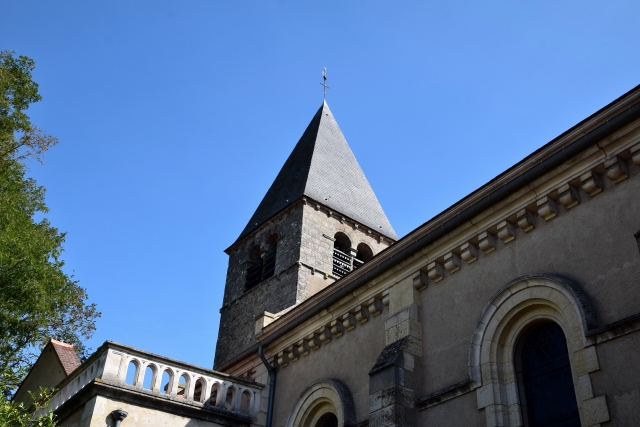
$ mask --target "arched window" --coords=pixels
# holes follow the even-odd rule
[[[262,264],[261,253],[259,245],[255,245],[252,249],[249,254],[249,265],[246,271],[245,291],[251,289],[259,284],[261,280],[262,272]]]
[[[329,413],[324,415],[320,418],[316,424],[316,427],[338,427],[338,420],[335,414],[331,413]]]
[[[348,255],[351,248],[351,242],[348,236],[341,232],[339,232],[335,234],[334,249],[336,249]]]
[[[580,427],[580,421],[573,381],[566,339],[562,329],[557,323],[547,322],[535,326],[527,332],[518,342],[516,350],[516,370],[521,400],[522,415],[527,427]]]
[[[357,251],[356,256],[354,260],[354,268],[357,268],[364,263],[368,261],[373,257],[373,253],[370,247],[364,243],[360,243],[357,247]]]
[[[277,247],[277,240],[278,236],[274,233],[268,238],[266,245],[266,254],[263,260],[262,282],[263,281],[273,276],[275,271],[275,267]]]

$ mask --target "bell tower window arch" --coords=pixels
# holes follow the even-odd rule
[[[246,270],[245,281],[245,291],[252,289],[264,281],[274,276],[276,264],[278,234],[272,233],[263,246],[257,244],[252,247],[248,259],[249,265]]]

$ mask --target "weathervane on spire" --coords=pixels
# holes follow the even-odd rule
[[[324,87],[324,99],[326,102],[326,89],[329,88],[330,88],[326,83],[327,79],[326,72],[326,66],[323,70],[323,83],[320,84]]]

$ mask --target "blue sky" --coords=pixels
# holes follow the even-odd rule
[[[68,234],[64,259],[103,314],[90,345],[95,348],[108,339],[208,367],[212,365],[227,263],[224,251],[238,236],[322,101],[321,70],[327,66],[329,79],[328,103],[397,233],[402,236],[589,115],[640,83],[640,38],[637,31],[639,1],[366,1],[362,0],[314,2],[268,1],[14,1],[0,1],[0,47],[35,59],[43,101],[29,110],[34,123],[60,138],[60,144],[45,157],[46,166],[32,165],[31,173],[47,190],[50,222]]]

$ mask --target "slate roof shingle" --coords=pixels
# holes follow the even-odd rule
[[[394,240],[398,238],[339,127],[326,102],[325,101],[313,118],[246,226],[236,242],[244,238],[277,213],[302,196],[307,196],[344,215]]]

